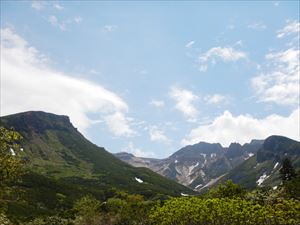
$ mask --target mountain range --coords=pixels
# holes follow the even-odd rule
[[[141,158],[128,153],[123,152],[115,154],[120,159],[136,167],[146,167],[160,174],[176,181],[197,191],[201,191],[206,190],[212,186],[226,180],[230,179],[246,188],[253,188],[260,186],[268,185],[275,188],[280,182],[279,171],[283,157],[289,157],[296,168],[300,168],[300,143],[288,138],[280,136],[271,136],[264,140],[253,140],[249,143],[242,145],[238,143],[231,143],[229,147],[224,148],[218,142],[213,144],[202,142],[184,147],[165,159]]]
[[[23,156],[27,163],[27,168],[37,176],[41,176],[45,179],[54,179],[64,182],[97,188],[102,190],[106,190],[112,187],[134,193],[139,193],[145,196],[154,196],[158,194],[175,196],[196,193],[193,191],[203,191],[220,182],[230,179],[247,188],[267,185],[275,187],[280,183],[279,170],[281,166],[281,162],[284,157],[289,157],[296,169],[300,167],[300,142],[281,136],[271,136],[263,140],[254,140],[245,144],[233,143],[225,147],[218,143],[210,143],[202,142],[184,147],[165,159],[141,158],[125,152],[111,154],[102,147],[97,146],[86,139],[72,124],[67,116],[61,116],[49,113],[37,111],[30,111],[2,117],[0,125],[9,128],[13,128],[24,137],[20,144],[24,150]]]

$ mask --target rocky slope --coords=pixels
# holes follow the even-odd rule
[[[237,143],[233,143],[227,148],[222,147],[220,144],[212,144],[203,142],[193,145],[187,146],[179,150],[166,159],[156,159],[135,157],[134,155],[126,153],[118,153],[114,155],[120,159],[136,167],[146,167],[162,175],[172,179],[182,184],[190,187],[196,190],[200,190],[206,185],[212,183],[235,167],[239,165],[252,156],[255,155],[258,150],[262,145],[263,141],[259,140],[254,140],[249,143],[242,145]]]

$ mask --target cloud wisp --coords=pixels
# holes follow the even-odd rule
[[[293,34],[297,34],[299,37],[300,29],[300,25],[299,21],[292,21],[290,22],[283,28],[277,31],[277,38],[282,38]]]
[[[287,49],[269,53],[265,57],[268,66],[265,71],[251,79],[251,83],[254,90],[259,101],[263,102],[267,102],[274,103],[280,105],[288,105],[295,106],[299,105],[300,91],[300,78],[299,76],[300,72],[299,67],[300,69],[299,56],[300,58],[299,43],[299,31],[296,30],[300,28],[295,28],[297,23],[293,21],[284,28],[277,32],[277,37],[281,38],[285,36],[294,34],[298,40],[297,42],[293,42],[293,46],[291,46]],[[293,36],[290,37],[294,38]]]
[[[162,100],[152,100],[148,103],[151,105],[158,108],[161,108],[165,106],[165,102]]]
[[[169,95],[176,103],[175,108],[181,112],[189,122],[195,122],[197,117],[198,111],[194,105],[195,101],[196,101],[200,98],[191,91],[174,86],[170,89]]]
[[[45,8],[46,4],[46,2],[41,0],[35,0],[31,2],[31,7],[36,10],[39,11],[43,10]]]
[[[207,95],[202,99],[208,104],[219,104],[223,103],[223,104],[228,102],[228,98],[226,96],[219,94],[214,94],[212,95]]]
[[[70,116],[71,121],[82,133],[95,122],[88,116],[91,113],[98,115],[99,119],[112,115],[118,119],[118,126],[122,128],[124,133],[116,132],[117,129],[110,122],[108,117],[107,123],[109,127],[114,127],[110,130],[117,135],[123,135],[128,136],[128,134],[133,132],[129,126],[125,115],[128,111],[128,106],[126,102],[115,93],[106,89],[100,85],[87,80],[75,78],[65,73],[57,71],[50,67],[47,63],[47,58],[41,54],[38,50],[31,46],[21,37],[9,28],[1,29],[1,116],[25,111],[38,110],[67,115]]]
[[[72,19],[68,19],[60,21],[56,16],[52,15],[51,14],[48,18],[48,21],[52,26],[57,27],[62,31],[66,31],[69,25],[74,24],[74,23],[77,24],[81,23],[83,19],[79,16],[75,17]]]
[[[229,46],[225,47],[214,47],[210,49],[206,52],[200,55],[198,59],[199,65],[199,69],[202,73],[203,72],[207,71],[209,65],[212,64],[212,65],[216,64],[218,60],[220,60],[224,62],[234,62],[243,59],[247,59],[247,55],[245,52],[241,51]]]
[[[164,143],[169,145],[170,143],[171,145],[171,140],[166,136],[163,130],[162,130],[157,126],[151,126],[147,129],[149,130],[150,139],[151,141]]]
[[[189,42],[184,46],[187,48],[192,48],[192,47],[195,43],[195,41],[191,41]]]
[[[119,28],[118,27],[117,25],[107,24],[108,25],[104,25],[101,29],[102,32],[105,33],[110,33],[115,31]]]
[[[264,23],[260,22],[254,22],[256,23],[252,23],[248,25],[248,28],[251,29],[256,30],[260,30],[261,31],[266,29],[267,27]]]
[[[131,142],[129,142],[127,146],[121,150],[124,152],[130,153],[134,155],[134,156],[141,157],[149,158],[150,157],[155,157],[155,154],[153,152],[149,152],[139,149],[141,148],[135,147],[135,145]]]

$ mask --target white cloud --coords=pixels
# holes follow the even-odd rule
[[[149,104],[154,106],[160,108],[165,106],[165,102],[161,100],[151,100]]]
[[[198,59],[199,63],[199,70],[203,72],[205,72],[207,70],[209,63],[214,64],[215,64],[217,60],[221,60],[225,62],[232,62],[237,61],[241,59],[245,59],[247,58],[247,54],[244,52],[237,50],[232,47],[228,46],[229,47],[214,47],[210,49],[206,52],[200,55]]]
[[[204,101],[209,104],[214,104],[227,103],[227,99],[226,96],[218,94],[214,94],[212,95],[208,95],[204,97]]]
[[[248,142],[252,139],[264,139],[271,135],[281,135],[286,136],[299,141],[300,139],[300,133],[299,127],[300,121],[300,108],[294,110],[290,115],[286,117],[274,114],[268,116],[264,118],[260,119],[255,118],[250,115],[240,115],[236,117],[232,115],[229,111],[225,111],[222,115],[214,119],[214,121],[206,125],[202,125],[197,128],[193,129],[190,133],[186,138],[182,140],[182,145],[194,144],[200,141],[204,141],[212,143],[220,143],[224,146],[228,146],[231,142],[237,142],[243,144]]]
[[[287,105],[298,106],[300,98],[300,78],[299,76],[300,72],[299,68],[300,68],[299,58],[300,54],[299,47],[299,23],[293,21],[284,28],[277,33],[277,37],[280,38],[288,35],[292,35],[291,38],[297,37],[297,41],[291,44],[295,46],[290,46],[288,49],[270,53],[265,56],[267,62],[266,65],[268,65],[266,69],[258,75],[251,79],[251,83],[259,101],[266,102],[270,102],[275,103],[279,105]]]
[[[170,97],[176,101],[176,105],[175,108],[184,114],[185,117],[191,122],[195,122],[198,112],[194,105],[193,104],[195,101],[199,99],[199,97],[195,95],[190,91],[185,89],[182,89],[178,87],[173,86],[170,91],[169,94]]]
[[[79,16],[72,18],[74,19],[69,19],[60,21],[56,16],[52,15],[50,17],[49,15],[48,21],[52,26],[57,27],[61,30],[64,31],[66,31],[68,26],[74,23],[78,24],[82,22],[82,18]]]
[[[94,69],[90,69],[89,72],[89,73],[97,75],[98,74],[100,74],[100,72]]]
[[[288,36],[292,34],[297,34],[297,35],[299,39],[300,31],[300,23],[297,21],[292,21],[288,23],[284,28],[277,31],[277,36],[278,38],[282,38]]]
[[[54,3],[53,6],[53,7],[58,10],[62,10],[65,8],[58,3]]]
[[[267,54],[266,58],[271,64],[271,71],[262,73],[255,77],[251,79],[252,86],[254,89],[259,100],[263,102],[272,102],[281,105],[297,105],[299,102],[299,97],[300,89],[299,84],[300,80],[299,75],[299,50],[293,48],[289,48],[288,50],[280,52]]]
[[[86,128],[93,124],[93,120],[89,118],[88,113],[98,114],[100,118],[114,113],[125,114],[128,110],[127,104],[116,94],[99,85],[83,79],[74,78],[67,74],[55,70],[47,65],[47,60],[40,52],[30,45],[21,37],[9,28],[1,29],[1,116],[25,111],[38,110],[67,115],[69,116],[72,122],[80,131],[84,132]]]
[[[112,133],[116,136],[120,136],[131,137],[135,135],[136,133],[135,131],[130,128],[130,120],[124,116],[125,115],[121,112],[116,112],[113,114],[105,117],[105,121],[108,127]]]
[[[45,7],[45,2],[41,0],[34,0],[36,1],[32,1],[31,6],[32,8],[39,11],[44,9]]]
[[[190,48],[194,45],[195,41],[192,41],[188,42],[185,46],[186,48]]]
[[[260,30],[265,30],[267,27],[264,23],[260,22],[254,22],[256,23],[249,24],[248,27],[249,29]]]
[[[116,25],[104,25],[101,29],[102,32],[107,33],[113,32],[117,30],[116,29],[119,27]]]
[[[147,152],[140,149],[134,146],[135,145],[131,142],[129,142],[128,146],[127,146],[121,150],[124,152],[132,153],[134,156],[141,157],[155,157],[155,154],[152,152]]]
[[[82,20],[82,17],[78,16],[76,17],[74,17],[73,21],[78,24],[82,22],[83,18]]]
[[[159,128],[160,127],[154,126],[150,126],[149,130],[150,140],[152,141],[161,142],[166,144],[170,144],[171,142],[171,140],[165,135],[164,131]]]

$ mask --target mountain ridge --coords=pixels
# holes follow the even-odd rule
[[[71,123],[69,117],[62,115],[57,115],[40,111],[30,111],[1,117],[0,124],[8,129],[12,127],[23,136],[21,143],[29,163],[28,167],[30,170],[48,177],[52,177],[58,179],[73,178],[90,179],[98,181],[101,187],[114,187],[131,192],[151,195],[158,193],[179,196],[182,192],[187,193],[193,193],[191,190],[145,168],[135,168],[118,159],[103,148],[92,143],[83,136]],[[137,182],[137,178],[142,180],[142,183]]]
[[[224,147],[219,143],[208,143],[202,141],[196,144],[183,147],[166,158],[160,159],[136,157],[132,154],[116,153],[115,156],[134,166],[141,167],[147,167],[160,174],[192,188],[196,190],[204,186],[211,181],[228,172],[235,167],[240,164],[245,160],[254,155],[263,143],[263,140],[252,140],[250,143],[246,143],[242,145],[238,143],[232,143],[229,147]]]

